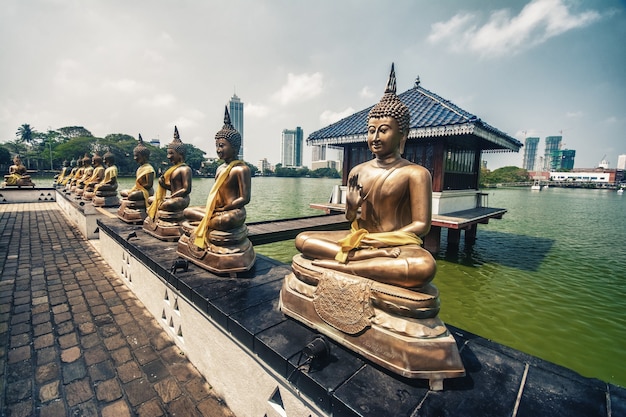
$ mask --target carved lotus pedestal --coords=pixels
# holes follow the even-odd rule
[[[183,211],[175,212],[169,212],[161,210],[158,210],[154,220],[150,217],[146,217],[143,223],[143,230],[154,237],[164,241],[177,241],[180,237],[182,232],[181,227],[181,222],[184,221]]]
[[[284,313],[327,336],[384,368],[408,378],[428,378],[431,390],[442,390],[444,379],[464,376],[465,372],[455,340],[438,316],[439,308],[438,290],[430,283],[418,291],[405,289],[364,278],[314,266],[311,261],[298,254],[293,259],[292,272],[286,276],[280,295],[280,308]]]
[[[209,241],[209,245],[205,249],[200,248],[193,243],[196,237],[194,232],[196,225],[186,222],[182,224],[184,232],[178,243],[177,251],[178,255],[207,270],[217,274],[229,274],[234,277],[237,272],[244,272],[250,270],[254,265],[256,258],[255,252],[252,244],[248,238],[248,230],[245,224],[235,229],[228,231],[223,231],[211,230],[208,237]]]
[[[117,217],[126,223],[132,224],[136,224],[143,223],[147,215],[145,201],[144,199],[135,201],[124,198],[120,201],[120,206],[117,212]]]

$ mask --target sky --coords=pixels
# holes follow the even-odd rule
[[[424,87],[523,142],[526,136],[540,136],[540,153],[546,136],[563,135],[563,148],[576,150],[575,168],[596,167],[604,157],[615,169],[618,155],[626,153],[626,0],[451,0],[445,1],[411,0],[221,0],[4,0],[0,14],[0,143],[15,140],[17,130],[23,123],[40,132],[67,126],[83,126],[99,138],[116,132],[170,143],[177,125],[182,142],[193,144],[215,158],[214,135],[223,125],[224,107],[235,93],[244,103],[244,158],[255,165],[265,157],[272,165],[280,162],[281,131],[300,126],[306,138],[310,133],[377,102],[383,94],[392,61],[395,65],[398,94],[412,87],[417,76]],[[518,153],[484,155],[490,170],[509,165],[522,166],[523,149]],[[304,163],[310,167],[311,149],[305,146]]]

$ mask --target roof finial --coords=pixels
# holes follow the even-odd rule
[[[415,80],[414,88],[415,86],[416,88],[419,87],[420,83],[420,76],[418,75]]]

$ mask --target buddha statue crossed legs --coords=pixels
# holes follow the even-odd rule
[[[155,170],[149,162],[150,154],[150,149],[146,147],[140,134],[139,133],[138,145],[134,148],[133,153],[134,160],[139,166],[136,172],[136,180],[134,185],[131,189],[123,190],[119,193],[122,197],[119,209],[117,213],[118,218],[127,223],[142,223],[146,217],[146,209],[149,205],[148,201],[150,196],[154,195],[153,183],[155,176]]]
[[[184,233],[179,240],[177,252],[181,256],[185,257],[203,268],[213,272],[234,274],[252,269],[256,258],[254,249],[248,238],[248,230],[245,224],[246,216],[245,206],[250,202],[251,178],[250,170],[244,162],[236,159],[241,145],[241,135],[232,126],[227,108],[225,109],[224,127],[215,135],[216,150],[218,157],[225,162],[217,168],[215,182],[208,196],[206,206],[202,207],[189,207],[183,212],[187,220],[183,225]]]
[[[183,210],[189,206],[192,183],[192,170],[185,162],[186,149],[180,138],[177,128],[175,126],[174,139],[167,147],[167,157],[172,165],[158,180],[158,187],[154,196],[149,199],[150,205],[147,210],[148,216],[144,219],[143,228],[146,232],[159,239],[169,241],[178,240],[181,234],[180,224],[184,219]]]
[[[3,186],[28,187],[33,187],[34,189],[35,184],[31,181],[31,176],[27,174],[27,167],[23,164],[19,155],[16,155],[13,160],[13,164],[9,168],[9,174],[4,176],[4,181]]]
[[[407,377],[430,379],[432,389],[442,389],[444,378],[463,376],[464,370],[455,341],[437,315],[439,311],[438,290],[430,283],[436,272],[436,262],[430,253],[421,246],[423,237],[429,232],[431,224],[432,179],[428,170],[401,157],[410,127],[409,109],[396,97],[395,74],[393,67],[383,99],[368,113],[367,144],[375,158],[353,168],[348,177],[346,201],[346,217],[351,223],[351,231],[318,231],[304,232],[297,236],[295,243],[301,254],[294,257],[291,274],[287,275],[281,293],[281,309],[286,314],[309,325],[382,366]]]

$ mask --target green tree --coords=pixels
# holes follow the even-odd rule
[[[530,176],[527,170],[513,166],[508,166],[499,168],[491,172],[487,170],[481,170],[480,184],[483,186],[489,184],[507,183],[526,182],[531,180]]]
[[[23,142],[29,144],[31,144],[36,137],[37,137],[36,132],[29,124],[22,124],[17,130],[16,132],[16,136]]]
[[[191,144],[184,144],[186,153],[185,161],[187,165],[191,167],[194,173],[201,172],[200,171],[205,160],[205,156],[206,152],[198,148]]]
[[[66,127],[55,129],[60,133],[62,138],[66,141],[74,138],[83,137],[93,137],[92,133],[88,130],[81,126],[70,126]]]
[[[96,143],[96,138],[92,137],[78,137],[70,139],[68,141],[61,143],[56,146],[55,151],[64,159],[70,160],[75,159],[77,160],[82,158],[86,153],[90,154],[92,150]]]

